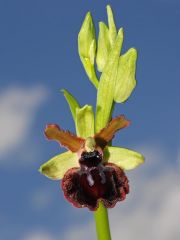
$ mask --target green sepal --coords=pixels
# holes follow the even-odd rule
[[[85,106],[81,108],[77,108],[76,111],[76,131],[77,135],[83,138],[88,138],[86,137],[94,136],[94,115],[92,106],[88,105],[85,105]]]
[[[106,64],[101,75],[97,95],[96,117],[96,133],[98,132],[107,125],[111,113],[114,95],[117,72],[118,65],[120,52],[122,47],[123,39],[123,29],[121,28],[118,33],[117,37],[112,49],[111,50]]]
[[[53,180],[57,180],[62,179],[66,171],[71,168],[75,167],[79,167],[78,158],[77,153],[73,153],[69,151],[68,151],[54,157],[45,163],[41,165],[39,169],[40,173]]]
[[[94,67],[94,61],[96,54],[96,41],[95,30],[91,14],[92,13],[88,12],[85,17],[85,19],[78,35],[78,49],[80,58],[86,72],[90,80],[94,85],[97,89],[98,85],[98,81]]]
[[[111,8],[110,5],[107,5],[107,14],[108,18],[109,34],[109,38],[111,46],[113,46],[114,43],[117,35],[117,31],[114,19],[113,13]]]
[[[104,157],[105,163],[107,160],[107,162],[116,164],[116,165],[125,170],[129,170],[133,169],[137,167],[141,164],[144,163],[144,156],[139,153],[129,149],[117,147],[106,147],[105,151],[104,152]]]
[[[121,103],[125,102],[130,96],[136,85],[136,81],[135,76],[136,70],[137,50],[133,48],[130,48],[126,53],[121,56],[120,57],[119,61],[117,77],[116,82],[116,86],[114,94],[114,101]]]
[[[105,23],[101,22],[99,22],[99,32],[98,41],[97,54],[96,59],[97,67],[99,72],[102,72],[107,61],[110,49],[109,32],[109,30]]]
[[[73,95],[69,93],[66,89],[62,89],[61,91],[64,95],[64,97],[65,97],[68,104],[74,120],[75,122],[76,116],[76,108],[80,108],[80,106],[78,102]]]

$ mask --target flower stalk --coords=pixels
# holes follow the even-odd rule
[[[97,210],[94,214],[94,217],[96,226],[97,240],[111,240],[111,236],[109,224],[108,213],[107,209],[104,207],[103,203],[100,202],[99,204],[99,208]]]

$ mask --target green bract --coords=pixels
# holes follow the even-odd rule
[[[74,120],[76,117],[76,108],[80,108],[80,105],[79,104],[73,95],[68,92],[68,91],[64,89],[60,90],[62,91],[69,105],[70,110],[72,114]]]
[[[114,101],[121,103],[122,103],[128,99],[136,85],[135,75],[136,67],[137,53],[136,49],[132,48],[131,48],[124,54],[119,58],[118,70],[116,80],[116,87],[114,93]]]

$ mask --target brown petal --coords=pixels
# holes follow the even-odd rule
[[[110,141],[111,141],[114,136],[115,132],[130,125],[130,121],[126,119],[124,115],[121,115],[117,117],[113,119],[112,119],[110,123],[98,133],[94,136],[96,143],[99,146],[103,149],[108,143]]]
[[[49,124],[46,126],[45,133],[46,137],[51,140],[55,140],[59,142],[60,144],[61,145],[67,148],[71,151],[73,152],[77,152],[84,144],[85,140],[73,134],[68,131],[65,131],[61,129],[58,125],[54,124]]]

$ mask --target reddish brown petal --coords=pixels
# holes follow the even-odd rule
[[[71,151],[73,152],[77,152],[84,144],[85,140],[81,138],[80,138],[73,134],[68,131],[65,131],[61,129],[58,125],[54,124],[49,124],[46,126],[45,133],[46,137],[51,140],[55,140],[59,142],[60,144],[61,145],[67,148]]]
[[[126,119],[124,115],[121,115],[117,117],[113,119],[112,119],[110,123],[98,133],[94,136],[97,146],[99,146],[103,149],[106,146],[109,141],[111,141],[114,136],[115,132],[130,125],[130,121]]]

